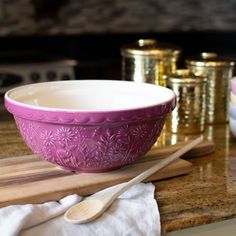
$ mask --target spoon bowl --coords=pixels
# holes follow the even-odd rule
[[[71,223],[78,223],[78,218],[79,219],[81,219],[79,222],[80,223],[86,223],[96,218],[98,214],[102,214],[105,210],[103,201],[99,199],[87,199],[87,200],[80,202],[82,203],[77,204],[66,212],[64,216],[65,220]]]

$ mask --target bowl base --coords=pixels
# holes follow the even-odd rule
[[[70,168],[59,166],[56,167],[66,172],[70,172],[78,174],[83,173],[100,173],[107,172],[119,169],[125,166],[121,166],[111,167],[95,169],[91,168]]]

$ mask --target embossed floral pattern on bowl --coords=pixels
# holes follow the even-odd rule
[[[84,80],[80,81],[49,82],[24,86],[8,91],[5,96],[5,105],[9,112],[13,114],[18,128],[24,140],[33,152],[37,154],[44,159],[60,166],[69,171],[98,172],[107,171],[121,167],[131,163],[146,153],[156,141],[163,127],[167,114],[173,110],[175,106],[175,96],[173,92],[166,88],[148,84],[138,84],[133,82],[121,81],[108,81]],[[145,96],[148,101],[146,103],[141,100],[140,95],[145,101]],[[86,94],[86,91],[90,91],[90,87],[93,87],[90,94]],[[82,108],[78,107],[80,102],[82,103]],[[88,110],[84,104],[88,104]]]

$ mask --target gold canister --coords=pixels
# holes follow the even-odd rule
[[[205,52],[200,54],[200,56],[193,57],[186,60],[186,64],[192,73],[199,74],[204,74],[208,77],[207,96],[207,107],[206,122],[209,124],[215,124],[224,123],[228,121],[228,106],[230,91],[230,80],[233,75],[234,62],[226,58],[219,56],[215,53],[209,53]]]
[[[178,47],[168,44],[160,43],[154,39],[141,39],[133,43],[125,45],[121,48],[122,62],[122,79],[125,80],[139,82],[143,82],[155,84],[165,86],[163,75],[169,75],[176,70],[176,63],[179,57],[181,51]]]
[[[176,71],[176,73],[166,78],[167,87],[171,89],[175,92],[177,100],[176,107],[169,115],[166,123],[166,127],[167,131],[174,133],[183,134],[192,134],[199,133],[203,132],[205,127],[206,103],[207,78],[202,76],[198,76],[190,73],[188,69],[181,69]]]

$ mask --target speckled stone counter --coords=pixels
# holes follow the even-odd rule
[[[216,145],[216,152],[210,155],[193,159],[188,159],[193,165],[193,169],[190,174],[156,182],[155,181],[156,189],[155,195],[159,207],[163,232],[167,232],[189,227],[220,221],[231,218],[236,217],[236,139],[231,136],[228,125],[220,125],[212,127],[208,127],[204,135],[206,139],[210,139],[214,141]],[[13,121],[2,121],[0,124],[0,158],[12,156],[23,155],[31,153],[22,140],[17,130]],[[166,135],[166,143],[186,139],[182,136]]]
[[[231,218],[236,217],[236,139],[231,136],[228,125],[216,125],[218,126],[208,127],[204,135],[206,139],[210,139],[214,141],[216,145],[216,149],[214,153],[210,155],[189,160],[193,165],[193,169],[190,174],[167,180],[156,182],[156,197],[159,207],[163,231],[167,232],[189,227],[220,221]],[[184,137],[179,136],[178,139],[182,139]]]

